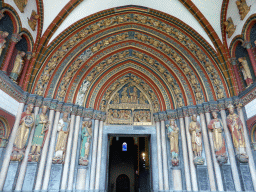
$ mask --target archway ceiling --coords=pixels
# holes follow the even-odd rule
[[[147,8],[155,9],[160,11],[171,15],[179,19],[188,25],[200,34],[210,45],[214,47],[214,45],[204,28],[206,27],[199,24],[198,19],[203,19],[202,16],[208,21],[211,26],[211,30],[215,30],[216,33],[222,42],[221,25],[220,23],[221,19],[221,9],[223,0],[209,1],[187,0],[189,1],[179,0],[161,0],[161,2],[152,0],[130,0],[127,5],[127,0],[103,0],[88,0],[79,2],[73,10],[68,10],[68,16],[65,16],[64,20],[58,27],[57,31],[53,35],[49,43],[71,25],[83,18],[103,10],[112,8],[117,7],[131,5],[149,7]],[[66,11],[67,4],[71,4],[71,1],[67,0],[57,1],[48,0],[44,0],[44,15],[43,34],[51,24],[56,17],[62,17],[61,12]],[[74,4],[78,1],[73,0]]]
[[[204,102],[228,97],[233,94],[232,75],[228,70],[228,64],[225,60],[225,56],[215,52],[209,44],[195,31],[190,27],[170,16],[157,17],[158,12],[149,13],[147,11],[130,8],[118,12],[108,11],[93,15],[82,20],[69,28],[47,47],[42,46],[41,50],[37,55],[29,82],[28,91],[44,96],[55,98],[62,101],[75,103],[78,92],[81,86],[84,81],[91,81],[83,103],[87,107],[99,108],[101,100],[106,92],[106,87],[110,86],[108,82],[116,76],[120,75],[119,79],[128,74],[137,75],[153,89],[155,95],[159,95],[159,102],[161,110],[176,108],[182,106],[198,104]]]

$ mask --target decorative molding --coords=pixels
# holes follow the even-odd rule
[[[66,113],[70,114],[72,110],[73,104],[68,103],[68,105],[66,102],[63,106],[62,111],[64,113]]]
[[[37,107],[41,107],[42,104],[44,99],[42,96],[37,96],[37,97],[35,105]]]
[[[173,119],[177,119],[178,115],[177,116],[177,111],[176,110],[173,110],[165,112],[167,113],[167,116],[168,120]]]
[[[51,102],[49,109],[52,110],[56,110],[57,106],[58,100],[53,99]]]
[[[43,106],[48,106],[46,107],[50,108],[52,100],[51,98],[44,98],[43,102]]]
[[[37,96],[36,94],[30,94],[29,93],[28,98],[26,102],[27,105],[31,104],[35,105],[36,100]]]
[[[92,109],[86,109],[84,108],[83,112],[83,116],[84,118],[93,119],[94,110]]]
[[[64,102],[58,102],[57,105],[56,110],[57,112],[61,112],[64,104]]]
[[[97,111],[95,110],[93,114],[93,119],[98,120],[100,120],[102,116],[102,115],[101,111]]]
[[[77,105],[73,105],[71,109],[71,115],[77,115],[77,111],[79,106]]]
[[[155,122],[159,122],[160,121],[158,113],[154,113],[153,115],[154,119]]]
[[[80,118],[83,114],[84,107],[78,107],[76,116],[80,116]]]
[[[197,113],[200,114],[204,114],[204,109],[203,105],[197,105]]]

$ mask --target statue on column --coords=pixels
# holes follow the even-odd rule
[[[0,57],[2,54],[2,52],[5,47],[6,47],[5,42],[6,44],[6,40],[4,40],[8,37],[9,33],[5,31],[0,31]]]
[[[16,82],[22,70],[24,61],[23,60],[24,55],[25,57],[25,52],[21,51],[21,52],[19,51],[16,57],[13,68],[11,72],[10,77],[16,84],[18,82]]]
[[[219,164],[221,165],[226,163],[228,158],[226,153],[225,142],[223,135],[223,127],[222,122],[219,118],[218,120],[218,116],[217,112],[213,111],[212,114],[213,118],[208,125],[208,129],[211,131],[212,131],[214,147],[215,151],[216,158]]]
[[[92,121],[84,121],[82,124],[82,138],[80,154],[79,163],[81,165],[87,166],[88,164],[88,159],[90,147],[91,140],[92,134]]]
[[[176,124],[174,119],[171,119],[170,121],[170,125],[166,125],[166,126],[168,129],[168,136],[170,140],[170,149],[172,161],[172,165],[174,166],[178,166],[179,164],[179,129]]]
[[[70,121],[68,118],[68,113],[64,113],[63,116],[63,118],[59,120],[57,131],[59,132],[58,134],[57,141],[55,149],[55,155],[53,159],[53,163],[55,163],[60,164],[64,162],[66,146],[69,133]]]
[[[199,122],[197,120],[197,115],[195,114],[193,114],[192,118],[192,122],[190,122],[189,127],[189,131],[191,135],[192,148],[194,156],[194,164],[197,165],[203,165],[204,163],[204,158],[202,156],[202,143],[201,128]]]
[[[238,115],[234,112],[234,107],[231,103],[228,107],[229,114],[227,117],[227,125],[231,134],[233,142],[234,147],[236,152],[236,156],[239,161],[243,163],[244,163],[248,162],[248,157],[246,151],[246,146],[244,137],[243,126],[242,122]]]
[[[245,82],[246,80],[247,87],[249,87],[253,82],[250,70],[248,64],[246,60],[246,58],[239,58],[238,60],[241,64],[241,68],[243,75]]]
[[[31,150],[30,152],[28,161],[33,161],[38,162],[41,152],[42,147],[43,147],[46,136],[48,132],[49,122],[46,112],[47,113],[48,106],[43,106],[42,108],[42,112],[36,116],[35,125],[36,125],[35,128],[34,137],[33,137]]]
[[[26,109],[26,111],[21,114],[21,118],[16,136],[14,143],[13,152],[12,150],[11,159],[13,161],[22,161],[22,160],[24,157],[24,155],[31,129],[34,126],[35,120],[34,114],[32,113],[34,105],[33,104],[29,104]]]

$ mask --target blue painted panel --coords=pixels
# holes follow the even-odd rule
[[[32,191],[34,184],[36,175],[37,167],[37,163],[28,163],[26,172],[25,176],[22,190],[25,191]]]
[[[9,166],[9,167],[5,183],[3,190],[4,191],[11,191],[13,187],[14,179],[15,181],[16,174],[18,167],[18,162],[11,162]]]
[[[62,164],[53,164],[51,169],[51,173],[48,187],[49,190],[59,190],[61,180],[62,168],[63,167]]]

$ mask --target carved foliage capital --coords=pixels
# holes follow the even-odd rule
[[[106,112],[102,112],[101,121],[105,122],[106,120]]]
[[[159,121],[159,117],[158,113],[154,113],[153,115],[154,119],[155,122],[159,122],[160,120]]]
[[[78,107],[80,106],[76,105],[73,105],[71,109],[71,115],[76,115],[77,113]]]
[[[41,96],[37,96],[37,97],[35,105],[36,107],[40,107],[42,105],[43,101],[43,97]]]
[[[64,104],[62,110],[63,113],[68,113],[69,115],[72,110],[72,104]]]
[[[190,107],[192,108],[188,108],[188,112],[189,116],[191,116],[195,114],[197,114],[197,112],[198,112],[196,107]]]
[[[101,120],[102,115],[101,111],[94,111],[93,118],[96,120]]]
[[[20,34],[12,34],[11,40],[16,43],[17,43],[22,39]]]
[[[208,103],[204,104],[203,103],[203,108],[205,113],[209,113],[210,111],[210,104]]]
[[[178,109],[177,112],[178,119],[179,118],[183,118],[184,117],[184,113],[183,113],[182,109]]]
[[[49,108],[51,109],[49,110],[56,110],[57,106],[58,100],[52,100]]]
[[[35,105],[37,95],[33,94],[30,94],[27,99],[26,103],[27,105],[31,104]]]
[[[165,112],[160,112],[159,115],[159,120],[162,121],[166,121],[167,120],[167,116]]]
[[[92,119],[93,117],[93,109],[84,109],[83,112],[83,117],[88,119]]]
[[[204,109],[202,105],[198,105],[197,108],[197,113],[199,114],[203,114],[204,113]],[[194,114],[193,112],[192,116]]]
[[[58,102],[56,109],[57,112],[61,112],[64,104],[64,102]]]
[[[49,109],[51,104],[52,99],[50,98],[44,98],[43,103],[43,105],[48,107]]]
[[[76,115],[81,117],[83,114],[83,109],[85,108],[82,107],[78,107],[77,112],[77,114]]]
[[[225,104],[222,100],[222,102],[219,102],[218,104],[218,108],[221,112],[221,110],[225,110]]]
[[[189,113],[188,108],[183,108],[183,113],[184,117],[190,116],[189,115]]]
[[[169,120],[172,119],[177,119],[177,111],[173,110],[174,111],[167,111],[167,117]]]

